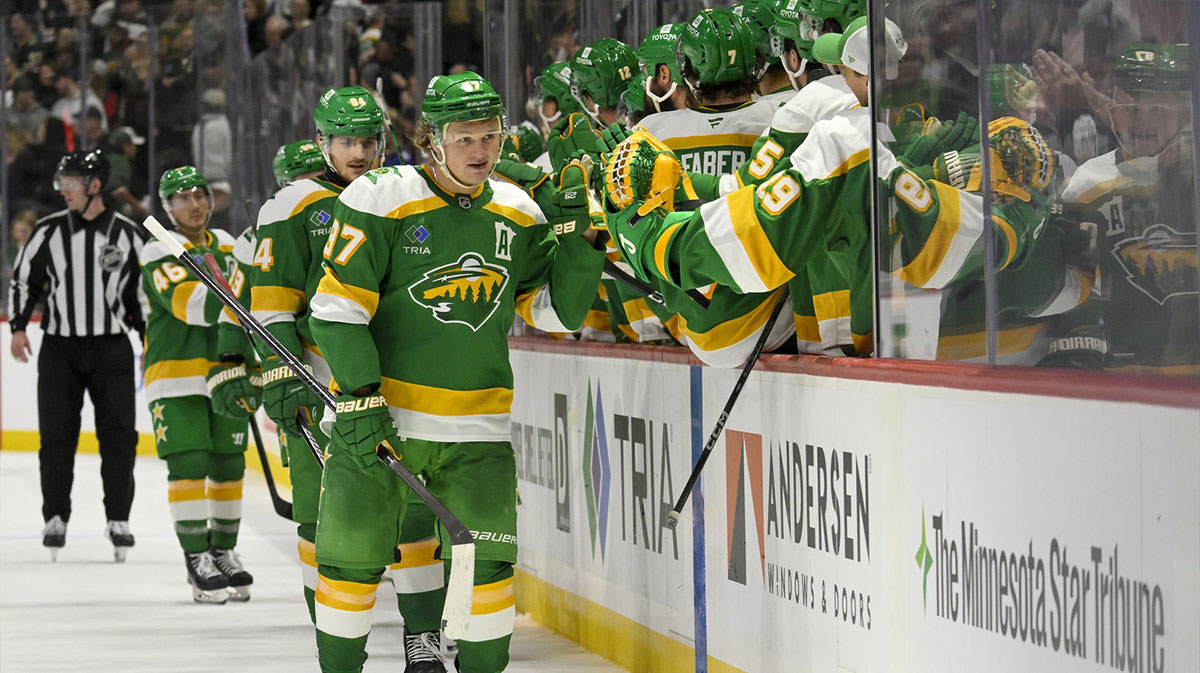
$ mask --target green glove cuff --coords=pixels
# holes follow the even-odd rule
[[[398,459],[403,459],[400,450],[401,441],[397,434],[397,427],[389,412],[387,402],[382,394],[376,393],[368,396],[360,397],[346,394],[338,397],[335,404],[336,418],[333,423],[331,437],[333,444],[341,449],[362,470],[372,472],[387,472],[388,468],[376,458],[376,448],[381,444],[386,444]]]
[[[222,362],[244,363],[257,361],[250,343],[241,327],[230,323],[219,323],[217,331],[217,352]]]

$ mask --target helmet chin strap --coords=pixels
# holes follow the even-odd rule
[[[644,89],[647,96],[653,103],[656,112],[662,112],[660,104],[668,100],[676,90],[678,86],[677,82],[672,81],[670,87],[664,95],[660,97],[652,91],[650,86],[651,78],[646,78],[644,82]]]
[[[780,61],[792,87],[798,91],[803,87],[798,81],[799,76],[805,71],[808,61],[805,57],[801,57],[800,65],[798,70],[794,72],[789,68],[785,54],[780,57]]]
[[[553,116],[547,116],[543,114],[539,106],[538,115],[546,126],[549,131],[562,116],[562,111],[558,109]]]
[[[465,190],[472,192],[480,187],[486,180],[477,184],[471,185],[465,183],[456,177],[445,162],[445,152],[440,143],[432,142],[430,146],[430,153],[440,171],[456,188]],[[492,170],[499,161],[499,157],[492,164]],[[442,150],[439,158],[438,149]],[[503,138],[500,143],[503,144]]]

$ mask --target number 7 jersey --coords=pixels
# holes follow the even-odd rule
[[[324,273],[312,301],[312,331],[332,371],[336,388],[345,391],[378,385],[403,436],[436,441],[505,441],[509,438],[513,380],[508,354],[507,333],[517,312],[530,324],[545,331],[568,332],[580,328],[597,292],[604,255],[578,236],[555,237],[537,204],[516,185],[491,179],[470,196],[445,193],[421,166],[377,168],[351,184],[338,199],[324,255]]]

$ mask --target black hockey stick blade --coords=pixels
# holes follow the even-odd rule
[[[776,322],[789,298],[789,292],[785,287],[755,344],[754,348],[747,359],[716,423],[674,507],[668,514],[664,523],[669,528],[674,528],[678,525],[682,511],[695,486],[708,459],[749,376],[755,365]]]
[[[293,512],[293,504],[282,498],[278,491],[264,446],[256,419],[252,415],[249,419],[249,424],[255,443],[257,452],[262,466],[265,479],[273,506],[276,513],[285,519],[292,520]]]

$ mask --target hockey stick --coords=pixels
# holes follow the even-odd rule
[[[286,519],[292,520],[293,508],[292,503],[285,500],[279,495],[259,428],[255,417],[252,412],[248,419],[248,423],[255,441],[257,453],[260,459],[271,500],[277,514]],[[212,253],[206,253],[202,259],[212,276],[229,294],[233,295],[232,289]],[[249,331],[243,327],[243,331],[253,347],[253,339]]]
[[[657,290],[647,283],[628,273],[623,270],[610,260],[605,259],[603,271],[619,282],[623,283],[635,291],[643,295],[648,299],[660,305],[665,305],[665,300],[661,292]],[[684,293],[703,308],[707,309],[711,301],[701,293],[695,290],[689,290]]]
[[[679,522],[682,510],[695,486],[706,463],[751,372],[755,365],[776,322],[789,298],[789,291],[785,288],[766,323],[743,367],[741,372],[707,441],[690,475],[688,480],[673,509],[667,516],[665,523],[668,528],[675,528]]]
[[[443,627],[449,636],[457,640],[464,636],[472,605],[475,550],[472,533],[389,451],[381,447],[376,447],[376,454],[426,505],[446,529],[452,545],[452,559],[443,612]],[[152,215],[143,220],[143,226],[210,290],[216,295],[250,332],[268,346],[327,407],[333,407],[335,402],[333,394],[318,382],[314,375],[305,367],[233,297],[218,283],[210,277],[175,237],[168,233]]]

